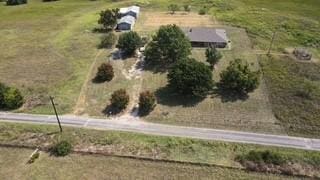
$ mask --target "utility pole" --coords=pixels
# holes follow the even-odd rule
[[[50,99],[55,113],[57,121],[58,121],[59,129],[60,127],[60,132],[62,132],[62,128],[59,117],[58,116],[54,101],[53,99],[55,99],[51,96],[50,95]]]
[[[276,31],[274,31],[272,37],[270,45],[268,50],[267,55],[270,55],[271,49],[273,45],[276,33]]]

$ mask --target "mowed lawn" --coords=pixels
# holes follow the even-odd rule
[[[57,158],[41,151],[40,157],[32,164],[27,164],[28,158],[32,152],[32,150],[24,149],[4,148],[0,148],[0,175],[3,180],[38,179],[88,179],[92,180],[97,179],[182,179],[180,180],[187,179],[296,179],[291,177],[277,175],[249,172],[242,170],[231,169],[219,167],[211,167],[162,162],[156,162],[133,159],[112,157],[95,155],[84,155],[72,154],[66,157],[61,157]]]
[[[27,5],[13,6],[5,6],[1,4],[0,9],[0,50],[0,82],[20,88],[25,96],[26,103],[20,111],[36,113],[52,113],[49,100],[49,95],[55,96],[58,107],[59,113],[71,113],[78,98],[80,91],[90,67],[98,51],[97,46],[99,42],[99,34],[92,33],[93,28],[97,26],[98,12],[108,6],[117,5],[117,3],[110,4],[104,1],[68,0],[55,2],[45,3],[39,0],[30,0]]]

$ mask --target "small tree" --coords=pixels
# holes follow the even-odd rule
[[[222,57],[222,54],[215,48],[207,48],[206,51],[206,56],[207,60],[206,61],[210,64],[213,69],[214,67]]]
[[[166,66],[176,62],[180,59],[184,59],[191,54],[191,45],[189,40],[184,33],[178,26],[174,25],[167,25],[165,26],[161,26],[160,28],[152,39],[152,40],[147,46],[145,52],[145,61],[150,64]]]
[[[99,46],[99,48],[112,48],[112,47],[115,43],[117,40],[117,36],[113,33],[111,32],[107,34],[102,37],[101,42]]]
[[[72,146],[71,143],[70,143],[67,141],[61,141],[55,145],[52,149],[52,153],[57,156],[64,156],[68,155],[71,151],[72,150]]]
[[[177,11],[179,10],[179,6],[176,4],[171,4],[168,6],[168,10],[171,11],[172,15],[173,14]]]
[[[103,25],[103,26],[106,30],[110,30],[114,28],[116,26],[118,17],[119,17],[119,9],[108,9],[104,11],[101,11],[100,14],[100,19],[98,21],[99,24]]]
[[[153,93],[149,91],[145,91],[145,92],[140,93],[139,100],[139,114],[141,115],[145,115],[149,113],[153,110],[156,105],[156,98],[154,94],[155,93]]]
[[[113,108],[117,111],[121,111],[126,108],[129,102],[129,96],[126,91],[127,90],[121,89],[120,89],[116,91],[112,94],[112,96],[110,100],[112,108]]]
[[[200,14],[198,15],[205,15],[207,10],[206,9],[205,7],[204,7],[200,9],[198,13]]]
[[[23,105],[23,97],[18,89],[17,89],[13,87],[8,87],[5,92],[4,94],[4,98],[5,108],[8,109],[16,109]]]
[[[243,62],[241,59],[237,59],[233,61],[232,61],[226,70],[222,71],[220,75],[221,79],[220,83],[223,89],[224,89],[236,92],[239,94],[246,94],[250,92],[251,92],[258,87],[259,83],[259,79],[260,73],[259,71],[255,72],[250,70],[249,68],[249,64],[247,62]]]
[[[202,97],[207,95],[210,90],[212,90],[213,83],[212,76],[212,72],[209,67],[204,64],[193,59],[188,59],[186,60],[182,60],[177,63],[168,74],[169,86],[177,90],[177,92],[183,95],[188,95]]]
[[[124,33],[120,35],[117,46],[116,47],[122,50],[127,55],[133,55],[136,49],[141,46],[142,42],[142,41],[138,33],[130,31],[131,32]]]
[[[191,6],[187,4],[183,6],[184,8],[185,13],[186,12],[190,12],[191,10]]]
[[[101,67],[98,67],[98,71],[96,75],[95,80],[99,82],[111,81],[113,79],[114,75],[114,73],[112,65],[109,63],[104,63],[99,66]]]

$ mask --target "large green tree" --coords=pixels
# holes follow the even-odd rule
[[[213,86],[212,73],[211,69],[203,63],[197,61],[193,59],[185,59],[187,60],[182,60],[175,64],[171,70],[168,75],[169,85],[169,87],[171,87],[175,89],[179,93],[183,95],[199,96],[200,97],[206,96]]]
[[[98,21],[99,24],[103,25],[103,26],[106,30],[110,30],[114,28],[116,26],[118,17],[119,17],[119,9],[115,8],[117,9],[108,9],[100,12],[100,17]]]
[[[125,33],[121,34],[119,38],[118,43],[116,46],[118,48],[122,50],[126,55],[130,55],[134,54],[135,50],[139,47],[141,46],[142,42],[141,38],[138,33],[132,31]]]
[[[145,61],[150,64],[159,65],[169,65],[176,62],[181,59],[184,59],[191,54],[191,46],[190,42],[183,32],[178,26],[174,25],[168,25],[164,26],[161,26],[157,33],[153,37],[151,42],[147,46],[145,52]]]
[[[260,72],[258,71],[254,71],[250,70],[249,65],[247,62],[243,61],[240,59],[236,59],[230,63],[226,70],[222,71],[220,75],[221,79],[220,83],[222,88],[228,90],[236,92],[240,94],[246,94],[250,92],[251,92],[258,87],[259,83]]]

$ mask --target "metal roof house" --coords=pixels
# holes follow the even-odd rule
[[[119,12],[121,17],[127,16],[128,15],[132,16],[137,19],[140,13],[140,7],[138,6],[129,6],[131,7],[122,8],[121,7]]]
[[[226,31],[225,29],[219,29],[203,27],[194,27],[190,28],[182,28],[186,35],[189,39],[191,43],[192,47],[210,47],[208,46],[219,48],[224,48],[228,45],[229,41],[229,40],[227,36]]]
[[[132,30],[135,24],[135,18],[132,16],[129,15],[122,17],[118,22],[117,26],[117,30],[125,31],[128,30]]]

